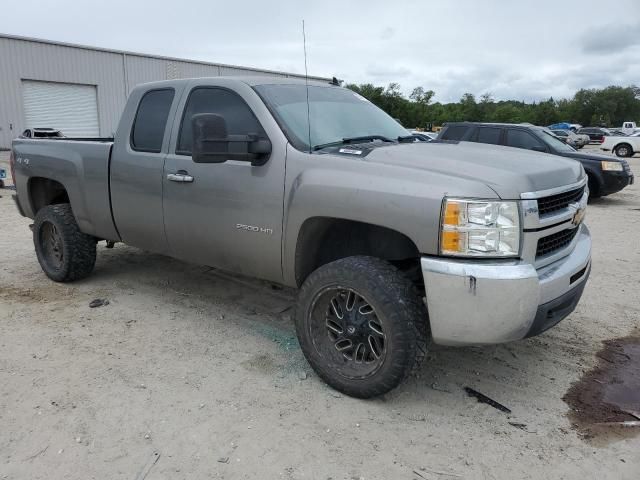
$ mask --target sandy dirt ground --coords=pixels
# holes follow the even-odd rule
[[[590,204],[586,218],[594,239],[592,276],[577,310],[557,327],[539,337],[507,345],[483,348],[433,348],[420,374],[383,398],[367,401],[352,399],[327,388],[310,369],[298,348],[288,309],[294,293],[256,282],[242,283],[205,267],[188,264],[121,245],[110,250],[100,243],[95,273],[85,281],[64,285],[49,281],[40,270],[33,249],[28,219],[19,216],[6,189],[0,192],[0,479],[135,479],[147,472],[146,479],[517,479],[640,479],[640,437],[613,439],[597,446],[585,440],[572,428],[563,395],[596,362],[595,354],[606,339],[626,336],[640,325],[639,287],[640,283],[640,186],[636,185]],[[465,395],[467,385],[511,408],[508,415]],[[89,303],[96,298],[108,298],[109,305],[90,310]],[[636,173],[640,173],[640,157],[629,161]],[[6,167],[7,155],[3,153],[0,165]]]

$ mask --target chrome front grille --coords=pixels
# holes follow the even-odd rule
[[[570,244],[580,228],[569,228],[538,239],[536,251],[536,259],[543,256],[552,254],[564,248]]]
[[[550,214],[567,208],[571,203],[575,203],[581,200],[585,190],[584,185],[582,187],[565,192],[552,195],[537,199],[539,216],[543,217]]]
[[[579,235],[581,227],[573,224],[578,210],[586,208],[587,202],[587,179],[585,175],[581,180],[573,184],[560,187],[523,193],[521,197],[523,236],[521,251],[521,258],[525,261],[531,262],[536,268],[541,268],[569,254]]]

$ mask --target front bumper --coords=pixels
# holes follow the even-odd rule
[[[607,195],[618,192],[627,186],[634,184],[634,177],[632,173],[625,171],[618,172],[610,171],[603,171],[603,183],[601,189],[601,195]]]
[[[570,254],[537,270],[533,265],[517,261],[484,261],[460,260],[422,256],[421,265],[425,284],[428,314],[434,343],[445,345],[477,345],[503,343],[539,334],[556,324],[572,312],[579,300],[590,272],[591,262],[591,238],[588,228],[582,224],[574,247]]]

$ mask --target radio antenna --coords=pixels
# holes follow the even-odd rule
[[[305,77],[306,91],[307,114],[308,122],[308,132],[309,154],[312,150],[311,139],[310,110],[308,73],[307,66],[307,60],[306,41],[305,22],[303,18],[302,23],[303,44],[304,54]]]

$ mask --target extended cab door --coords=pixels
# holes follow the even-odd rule
[[[127,244],[155,252],[167,254],[168,250],[163,222],[162,197],[164,161],[168,150],[171,127],[182,88],[180,84],[169,84],[165,86],[152,88],[138,87],[132,91],[116,134],[110,165],[110,187],[113,217],[120,237]]]
[[[163,178],[164,186],[164,221],[171,255],[186,260],[248,275],[276,281],[282,281],[281,253],[286,140],[264,104],[249,86],[241,82],[222,79],[195,80],[185,92],[172,141],[169,154],[166,159]],[[217,113],[225,118],[229,135],[257,134],[270,139],[273,151],[265,165],[253,166],[249,162],[229,160],[223,163],[195,163],[191,156],[192,133],[191,128],[191,116],[200,113]]]

